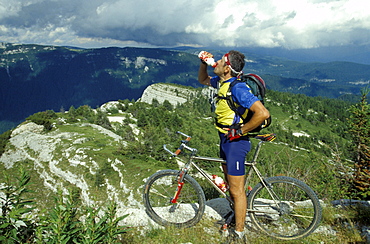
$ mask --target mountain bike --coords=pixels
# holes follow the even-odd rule
[[[252,160],[245,162],[246,168],[246,179],[245,186],[247,197],[247,214],[256,229],[272,237],[283,240],[292,240],[305,237],[312,233],[318,226],[322,217],[322,210],[319,199],[313,190],[305,183],[295,178],[283,176],[277,176],[265,178],[257,167],[257,159],[264,142],[272,141],[276,138],[276,134],[265,134],[261,135],[249,135],[258,141]],[[151,219],[162,226],[191,227],[200,221],[205,210],[206,202],[204,191],[199,184],[189,173],[191,168],[195,168],[200,174],[207,181],[233,206],[233,202],[229,195],[218,187],[213,181],[211,176],[196,163],[200,161],[225,163],[224,159],[201,156],[197,156],[197,149],[188,146],[191,137],[181,132],[177,132],[187,139],[182,140],[177,150],[173,152],[164,145],[164,149],[174,157],[178,157],[184,150],[184,154],[188,153],[187,160],[181,170],[162,170],[155,173],[148,178],[144,186],[143,198],[146,212]],[[259,182],[253,188],[247,187],[254,171]],[[231,222],[231,215],[224,220],[227,225]]]

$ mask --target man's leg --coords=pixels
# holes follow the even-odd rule
[[[234,209],[236,225],[235,230],[240,232],[244,231],[247,203],[246,194],[244,190],[245,178],[245,176],[236,176],[228,175],[228,180],[230,195],[234,202]]]
[[[247,204],[246,193],[244,189],[245,181],[245,168],[244,161],[247,154],[250,150],[251,145],[249,140],[239,140],[230,142],[224,135],[220,133],[220,158],[226,159],[227,163],[222,165],[226,180],[229,186],[230,196],[234,203],[234,210],[236,225],[236,231],[240,232],[244,231],[245,220],[246,216],[246,210]]]

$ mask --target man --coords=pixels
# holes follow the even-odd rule
[[[231,91],[233,100],[238,105],[242,112],[241,114],[246,115],[249,109],[253,114],[252,118],[244,124],[242,118],[230,108],[226,100],[220,98],[225,97],[231,83],[241,75],[245,62],[245,57],[242,53],[232,50],[217,61],[214,71],[216,75],[214,78],[208,75],[206,59],[214,57],[211,53],[205,52],[201,58],[201,62],[198,73],[198,80],[201,84],[211,86],[218,89],[218,99],[216,101],[216,127],[219,131],[220,143],[220,155],[226,162],[223,168],[227,182],[229,186],[230,195],[234,202],[235,224],[235,232],[239,238],[244,239],[244,229],[247,203],[246,194],[244,189],[245,177],[245,168],[244,164],[245,158],[250,149],[251,145],[249,139],[246,135],[252,130],[259,126],[263,121],[269,117],[269,112],[258,99],[243,82],[238,82],[233,86]]]

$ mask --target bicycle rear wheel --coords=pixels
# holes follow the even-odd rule
[[[318,198],[311,188],[301,181],[290,177],[280,176],[265,179],[266,187],[260,183],[255,186],[250,193],[248,199],[248,212],[252,222],[259,230],[275,238],[283,240],[292,240],[304,237],[312,233],[318,226],[321,220],[322,214],[321,206]]]
[[[179,171],[173,170],[162,170],[150,176],[145,185],[143,197],[144,203],[148,216],[157,223],[164,226],[189,227],[198,223],[203,215],[205,208],[205,198],[203,190],[197,182],[190,175],[185,175],[184,179],[184,183],[177,203],[171,203],[171,199],[174,197],[178,184]]]

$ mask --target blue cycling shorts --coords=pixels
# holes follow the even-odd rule
[[[244,163],[246,158],[247,153],[251,150],[251,143],[248,137],[246,136],[240,138],[232,141],[228,140],[224,133],[219,133],[220,141],[220,157],[226,161],[227,169],[229,175],[236,176],[240,176],[245,175],[245,167]]]

